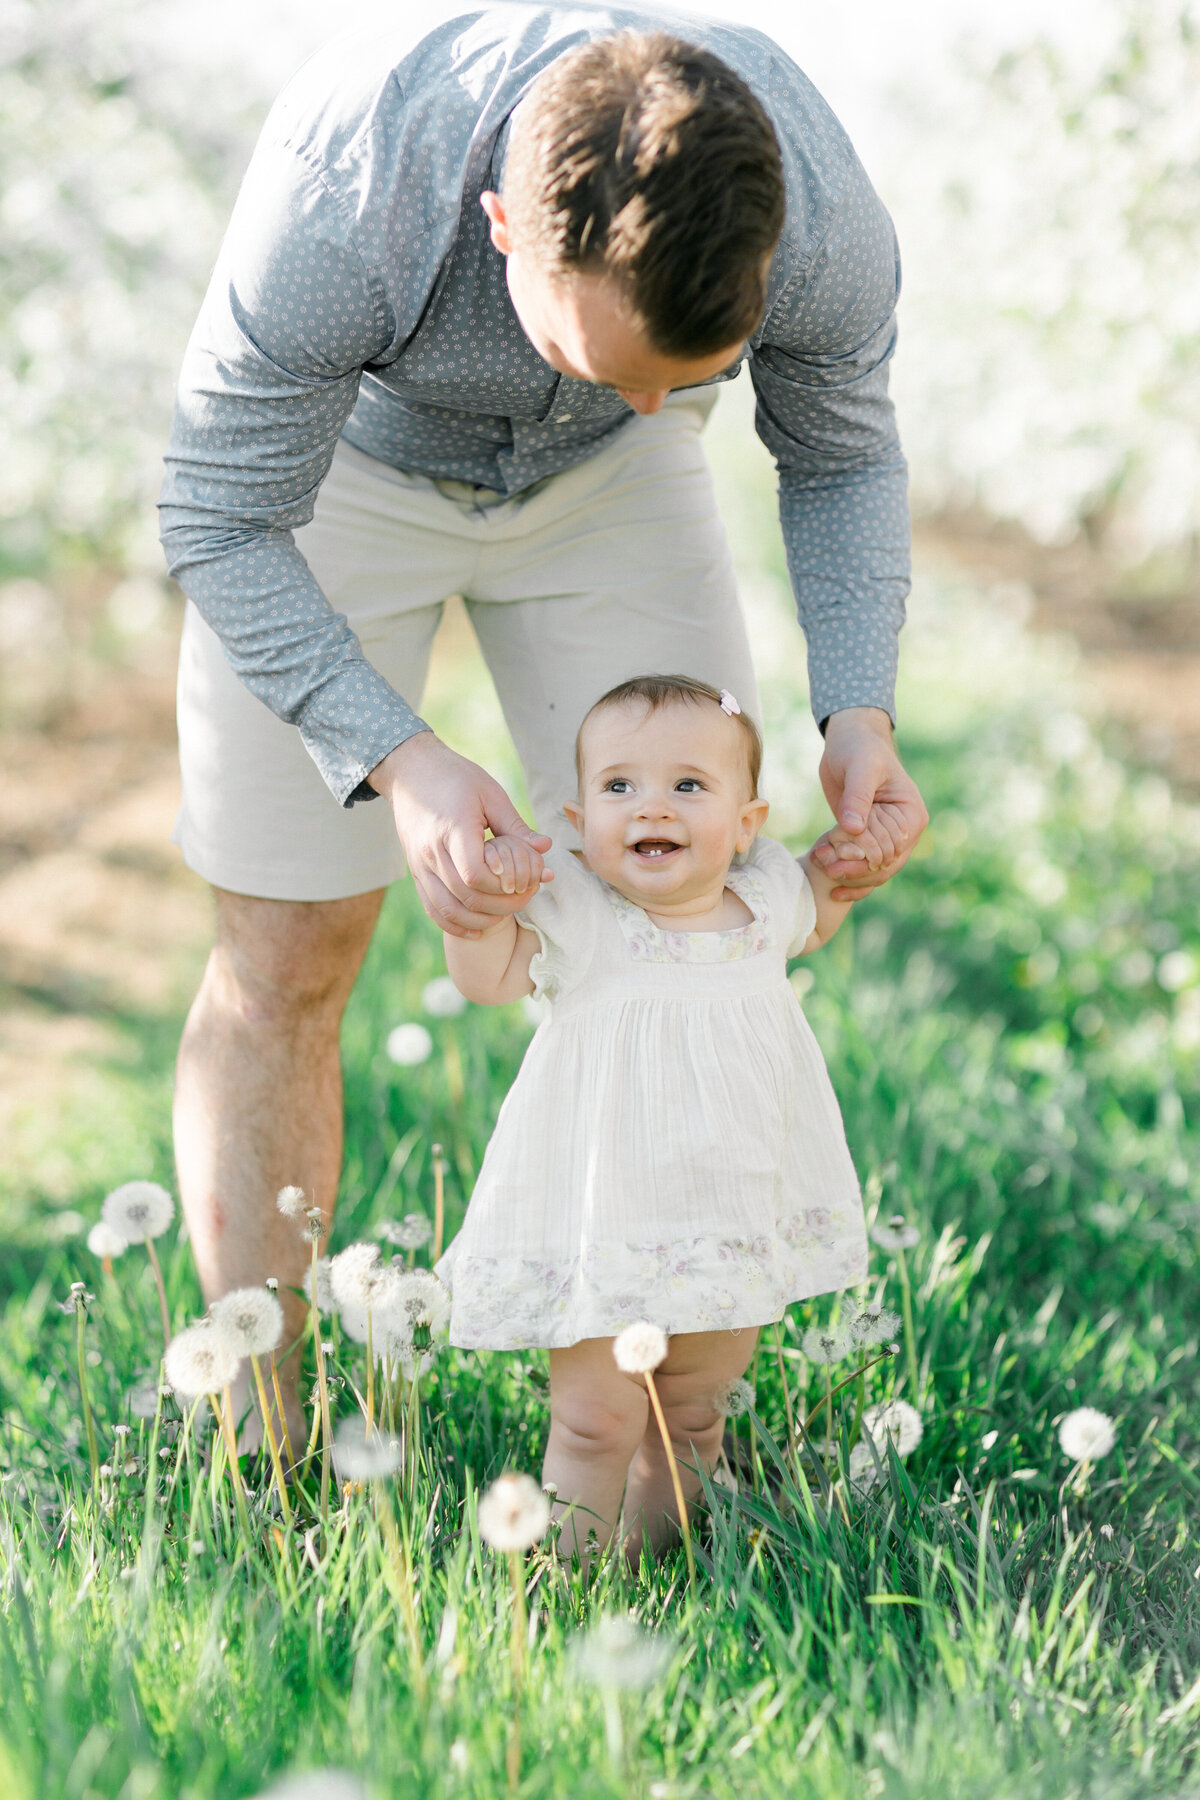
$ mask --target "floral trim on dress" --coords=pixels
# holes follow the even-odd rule
[[[729,872],[725,883],[749,906],[755,917],[742,926],[713,932],[686,931],[660,927],[644,910],[606,883],[601,883],[632,954],[638,960],[660,963],[723,963],[745,959],[760,953],[766,947],[769,906],[764,883],[754,870],[735,866]]]
[[[613,1241],[588,1246],[580,1257],[562,1263],[527,1257],[457,1256],[452,1244],[436,1270],[452,1291],[451,1342],[462,1348],[522,1349],[567,1347],[586,1338],[615,1336],[629,1323],[646,1318],[668,1333],[751,1328],[779,1319],[790,1302],[854,1285],[867,1278],[867,1245],[860,1197],[854,1193],[838,1203],[813,1207],[781,1220],[774,1236],[764,1235],[748,1240],[707,1235],[667,1243],[625,1244]]]

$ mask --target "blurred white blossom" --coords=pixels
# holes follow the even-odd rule
[[[395,1027],[388,1035],[386,1042],[386,1053],[391,1061],[400,1066],[415,1066],[427,1060],[433,1051],[433,1040],[426,1027],[417,1022],[408,1022]]]
[[[432,1016],[442,1018],[456,1017],[465,1010],[467,1002],[449,976],[439,976],[429,981],[422,990],[421,1003],[423,1010]]]

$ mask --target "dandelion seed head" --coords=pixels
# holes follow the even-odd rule
[[[319,1312],[329,1313],[335,1310],[336,1304],[332,1289],[331,1274],[331,1258],[327,1255],[319,1258],[315,1264],[316,1284],[316,1301]]]
[[[210,1314],[214,1327],[227,1335],[243,1355],[261,1356],[277,1348],[283,1336],[284,1324],[283,1308],[276,1295],[263,1288],[247,1287],[233,1290],[211,1304]]]
[[[306,1771],[286,1777],[260,1793],[254,1800],[367,1800],[367,1791],[363,1782],[356,1776],[343,1771],[328,1769]]]
[[[319,1244],[323,1242],[329,1231],[329,1223],[318,1208],[310,1208],[305,1215],[306,1223],[301,1235],[304,1242]]]
[[[215,1323],[206,1321],[179,1332],[172,1340],[165,1353],[165,1369],[168,1382],[177,1395],[192,1401],[202,1395],[219,1392],[235,1380],[241,1365],[242,1355],[235,1341]]]
[[[631,1374],[652,1372],[664,1361],[668,1352],[668,1336],[662,1329],[647,1321],[639,1321],[628,1326],[614,1339],[613,1352],[617,1365],[623,1372]]]
[[[406,1215],[401,1221],[385,1221],[377,1227],[377,1234],[381,1240],[403,1250],[418,1249],[428,1242],[433,1233],[433,1226],[424,1214],[414,1212]]]
[[[1109,1416],[1091,1407],[1082,1407],[1072,1411],[1063,1418],[1059,1427],[1059,1442],[1064,1453],[1074,1462],[1093,1461],[1109,1453],[1115,1445],[1116,1439],[1113,1421]]]
[[[431,1339],[440,1336],[448,1327],[451,1309],[450,1291],[432,1270],[414,1269],[401,1273],[386,1300],[385,1313],[389,1326],[397,1335],[406,1336],[411,1343],[424,1333]]]
[[[846,1321],[846,1327],[855,1345],[862,1348],[872,1347],[890,1340],[900,1328],[900,1314],[879,1302],[869,1302],[858,1306]]]
[[[110,1259],[120,1256],[128,1247],[128,1240],[106,1220],[101,1218],[89,1230],[87,1238],[87,1247],[92,1254],[101,1259]]]
[[[276,1205],[279,1212],[285,1217],[295,1220],[301,1219],[307,1212],[305,1191],[301,1187],[294,1185],[288,1185],[281,1188],[276,1197]]]
[[[279,1284],[277,1278],[272,1277],[268,1277],[265,1282],[265,1286],[268,1291],[273,1294],[277,1294]]]
[[[395,1264],[382,1262],[378,1244],[357,1241],[332,1257],[330,1265],[330,1278],[333,1294],[339,1308],[354,1307],[375,1310],[394,1294],[399,1274]]]
[[[918,1410],[905,1400],[897,1399],[869,1406],[862,1415],[862,1428],[881,1449],[884,1442],[889,1439],[894,1445],[898,1456],[905,1457],[918,1445],[923,1434],[923,1424]]]
[[[141,1242],[161,1236],[169,1227],[174,1217],[175,1209],[172,1197],[164,1187],[154,1182],[137,1180],[119,1186],[107,1195],[102,1206],[102,1220],[129,1243]]]
[[[920,1236],[919,1226],[907,1223],[902,1213],[892,1214],[886,1224],[875,1223],[871,1228],[869,1234],[872,1240],[881,1247],[892,1249],[908,1249],[913,1247],[919,1242]]]
[[[717,1412],[727,1417],[738,1417],[744,1415],[755,1405],[755,1390],[751,1383],[744,1378],[735,1378],[721,1385],[713,1395],[713,1403]]]
[[[434,1017],[447,1018],[459,1016],[468,1003],[449,976],[438,976],[429,981],[422,990],[421,999],[422,1010]]]
[[[425,1026],[414,1021],[396,1026],[388,1035],[386,1042],[386,1055],[397,1066],[415,1066],[427,1061],[433,1050],[433,1039]]]
[[[664,1675],[671,1662],[675,1647],[671,1638],[645,1631],[632,1617],[609,1615],[599,1619],[590,1630],[574,1639],[569,1657],[576,1674],[599,1688],[638,1690],[647,1689]]]
[[[94,1301],[95,1295],[88,1291],[85,1284],[81,1282],[73,1282],[70,1286],[68,1297],[65,1301],[60,1303],[60,1310],[65,1314],[73,1314],[80,1311],[86,1311],[88,1306]]]
[[[852,1338],[844,1325],[835,1326],[810,1326],[804,1333],[801,1342],[802,1351],[810,1361],[820,1364],[832,1364],[845,1358],[854,1346]]]
[[[498,1478],[481,1497],[478,1504],[478,1522],[481,1535],[492,1549],[502,1552],[525,1550],[540,1539],[546,1531],[550,1518],[550,1501],[533,1478],[523,1473],[506,1473]]]
[[[377,1429],[367,1430],[364,1419],[357,1417],[341,1421],[337,1428],[332,1449],[334,1464],[340,1479],[350,1481],[377,1481],[391,1476],[402,1466],[403,1450],[398,1438],[384,1434]]]
[[[848,1472],[851,1485],[859,1489],[866,1490],[878,1484],[882,1477],[882,1473],[869,1441],[861,1441],[850,1450],[848,1465]]]

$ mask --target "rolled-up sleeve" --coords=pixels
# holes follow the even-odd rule
[[[320,176],[284,146],[259,147],[243,185],[209,289],[186,353],[178,390],[160,505],[161,535],[170,571],[220,639],[233,671],[277,716],[295,725],[332,794],[343,806],[375,796],[364,777],[391,750],[425,725],[367,660],[354,633],[325,597],[293,539],[296,528],[308,523],[342,429],[356,401],[362,368],[388,343],[392,328],[383,295],[354,248],[352,225]]]
[[[880,706],[894,718],[897,646],[909,585],[910,534],[906,470],[888,390],[888,364],[896,342],[895,307],[899,289],[899,263],[893,224],[862,173],[842,199],[812,260],[792,277],[771,310],[750,365],[757,398],[756,428],[778,466],[780,516],[791,583],[807,641],[811,706],[818,723],[847,706]]]

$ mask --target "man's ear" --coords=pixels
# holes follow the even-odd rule
[[[769,802],[761,798],[750,802],[742,809],[739,832],[735,847],[740,853],[748,850],[750,846],[763,827],[769,812]]]
[[[490,222],[490,232],[492,243],[499,253],[506,257],[512,249],[512,241],[503,201],[499,195],[492,191],[484,191],[480,197],[480,203]]]
[[[584,815],[582,807],[577,802],[564,802],[561,809],[577,832],[582,836],[583,822]]]

